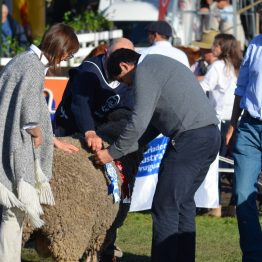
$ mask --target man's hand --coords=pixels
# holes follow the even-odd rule
[[[54,137],[53,141],[54,145],[54,147],[62,150],[66,152],[72,153],[80,151],[79,150],[79,149],[73,145],[65,142],[61,141]]]
[[[102,143],[102,139],[97,135],[95,131],[89,131],[85,132],[85,140],[88,147],[94,152],[96,152],[102,149],[103,144]]]
[[[108,163],[113,161],[113,159],[109,153],[108,149],[102,149],[104,150],[96,151],[95,156],[95,163],[101,165]]]

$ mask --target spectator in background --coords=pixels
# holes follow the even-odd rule
[[[216,31],[209,30],[211,31],[204,31],[202,37],[202,41],[198,41],[192,42],[192,45],[200,48],[200,54],[201,56],[199,60],[190,67],[192,71],[196,76],[198,80],[203,80],[204,76],[207,72],[208,68],[217,58],[212,52],[212,46],[214,39],[214,37],[219,33]]]
[[[208,93],[208,97],[211,104],[214,108],[216,112],[217,117],[220,121],[220,127],[222,136],[222,140],[220,152],[225,151],[223,147],[225,147],[225,133],[230,119],[233,106],[234,97],[234,93],[236,86],[236,82],[239,69],[242,58],[242,53],[238,42],[233,35],[229,34],[216,34],[212,47],[212,51],[213,55],[216,59],[210,66],[204,78],[200,83],[204,91]],[[219,217],[221,216],[221,205],[217,208],[213,209],[210,214]],[[221,194],[221,187],[220,192]]]
[[[25,48],[28,47],[29,43],[26,33],[22,25],[21,25],[15,20],[13,18],[9,13],[9,12],[8,8],[6,4],[2,4],[2,31],[1,29],[2,44],[7,46],[6,50],[4,54],[5,55],[9,56],[11,51],[12,51],[9,42],[14,40],[18,42],[18,45]]]
[[[235,89],[236,85],[236,81],[240,65],[242,58],[242,53],[240,49],[239,43],[232,34],[219,34],[215,36],[214,41],[212,47],[212,51],[213,55],[217,58],[210,66],[208,71],[204,78],[200,83],[204,91],[208,92],[209,98],[211,103],[215,109],[217,117],[220,121],[230,120],[233,106],[234,94]]]
[[[177,48],[181,50],[185,53],[188,58],[189,63],[190,67],[196,63],[201,57],[199,50],[199,48],[195,46],[190,46],[176,45],[176,49]]]
[[[196,204],[199,208],[197,210],[198,214],[204,213],[208,211],[208,214],[212,216],[219,217],[221,216],[221,210],[219,207],[219,174],[218,172],[219,162],[217,157],[216,159],[211,165],[208,172],[206,177],[204,183],[201,184],[200,189],[196,193],[195,198]],[[191,68],[196,77],[199,81],[204,79],[205,76],[212,64],[217,58],[212,52],[212,47],[214,40],[214,38],[219,32],[210,30],[211,31],[204,31],[202,37],[202,41],[191,42],[193,46],[198,46],[200,49],[201,57]]]
[[[213,30],[228,34],[234,34],[234,17],[236,17],[236,34],[235,36],[238,41],[240,41],[241,50],[243,51],[245,47],[246,40],[243,26],[241,22],[240,15],[238,14],[234,14],[234,10],[232,4],[231,6],[230,0],[218,0],[212,1],[208,0],[204,0],[205,4],[203,4],[203,7],[199,10],[202,14],[203,19],[204,23],[202,23],[201,28],[204,30]]]
[[[108,48],[108,44],[106,43],[102,43],[100,44],[96,47],[90,51],[90,52],[83,60],[83,62],[86,61],[91,58],[99,55],[103,55],[106,54]]]
[[[240,46],[242,51],[244,50],[246,41],[245,39],[245,35],[243,27],[240,19],[240,15],[238,14],[233,14],[234,10],[232,5],[230,4],[230,0],[215,0],[215,5],[213,6],[211,11],[210,24],[211,29],[219,30],[222,33],[230,34],[234,34],[234,17],[236,17],[236,34],[235,36],[238,41],[240,41]],[[218,28],[214,28],[214,25],[218,25]]]
[[[148,39],[149,43],[153,46],[147,48],[143,51],[139,61],[140,62],[143,60],[146,55],[151,54],[159,54],[167,56],[176,60],[182,63],[186,66],[189,67],[189,62],[187,57],[185,53],[177,48],[173,47],[169,41],[169,38],[172,37],[172,29],[170,25],[165,21],[157,21],[152,23],[147,27],[148,35]]]
[[[196,40],[201,40],[203,36],[202,35],[204,31],[209,30],[209,15],[210,7],[212,3],[212,0],[200,0],[200,7],[198,11],[200,14],[200,20],[199,31],[196,37]]]
[[[231,141],[235,133],[235,141],[233,146],[234,168],[234,188],[236,200],[236,212],[240,237],[240,245],[242,252],[242,262],[261,262],[262,256],[262,234],[256,202],[257,190],[256,186],[262,167],[261,161],[262,157],[262,139],[261,135],[262,131],[262,97],[261,93],[262,89],[262,35],[260,34],[253,39],[249,45],[240,68],[235,95],[234,106],[232,111],[232,115],[226,138],[227,146]],[[238,120],[243,110],[244,112],[238,126]]]

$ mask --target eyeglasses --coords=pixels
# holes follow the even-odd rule
[[[69,55],[65,58],[62,60],[67,61],[71,59],[74,57],[74,54],[70,54],[72,55]]]
[[[72,59],[74,56],[74,54],[72,54],[68,56],[67,59]]]

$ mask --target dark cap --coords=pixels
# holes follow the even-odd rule
[[[170,25],[165,21],[157,21],[152,23],[147,27],[147,31],[160,34],[161,35],[168,36],[166,37],[171,37],[172,35],[172,29]]]

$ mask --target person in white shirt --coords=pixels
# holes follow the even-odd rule
[[[172,46],[169,40],[169,39],[172,35],[172,29],[170,25],[165,21],[158,21],[151,23],[147,28],[148,36],[148,40],[150,44],[152,44],[153,45],[143,51],[141,57],[140,55],[139,64],[143,60],[146,55],[151,54],[158,54],[170,57],[180,62],[186,66],[189,67],[189,62],[186,54],[181,50]]]
[[[210,66],[213,62],[217,60],[217,57],[212,53],[212,49],[211,49],[213,44],[214,38],[219,32],[212,30],[207,31],[203,32],[201,41],[196,41],[192,42],[192,46],[195,46],[199,48],[199,52],[201,56],[194,64],[190,67],[192,71],[196,76],[199,81],[203,80],[204,76],[207,72]]]
[[[225,144],[225,133],[230,119],[234,101],[234,94],[236,86],[238,72],[242,59],[242,54],[239,43],[233,35],[229,34],[225,34],[221,33],[216,35],[212,47],[212,53],[217,59],[210,65],[208,70],[204,78],[200,83],[204,91],[208,92],[208,97],[211,104],[215,109],[217,118],[220,120],[220,126],[222,137],[222,142],[220,150],[220,155],[227,155]],[[210,211],[210,215],[221,217],[221,204],[219,207],[215,208]],[[230,207],[234,201],[232,197],[230,201]],[[221,192],[220,185],[219,187]]]
[[[221,33],[215,36],[212,48],[212,52],[218,59],[212,63],[207,73],[204,78],[200,83],[204,91],[208,92],[209,99],[211,103],[215,109],[217,116],[220,121],[226,120],[230,120],[233,106],[234,96],[234,91],[236,87],[236,83],[238,71],[241,63],[242,57],[242,53],[238,42],[233,35]]]
[[[210,9],[211,13],[210,22],[210,29],[213,29],[218,30],[222,33],[230,34],[234,34],[234,18],[236,18],[236,34],[235,36],[238,41],[240,41],[241,50],[244,50],[246,42],[244,29],[239,14],[234,13],[234,9],[232,5],[229,0],[215,0],[215,2],[211,5]]]

